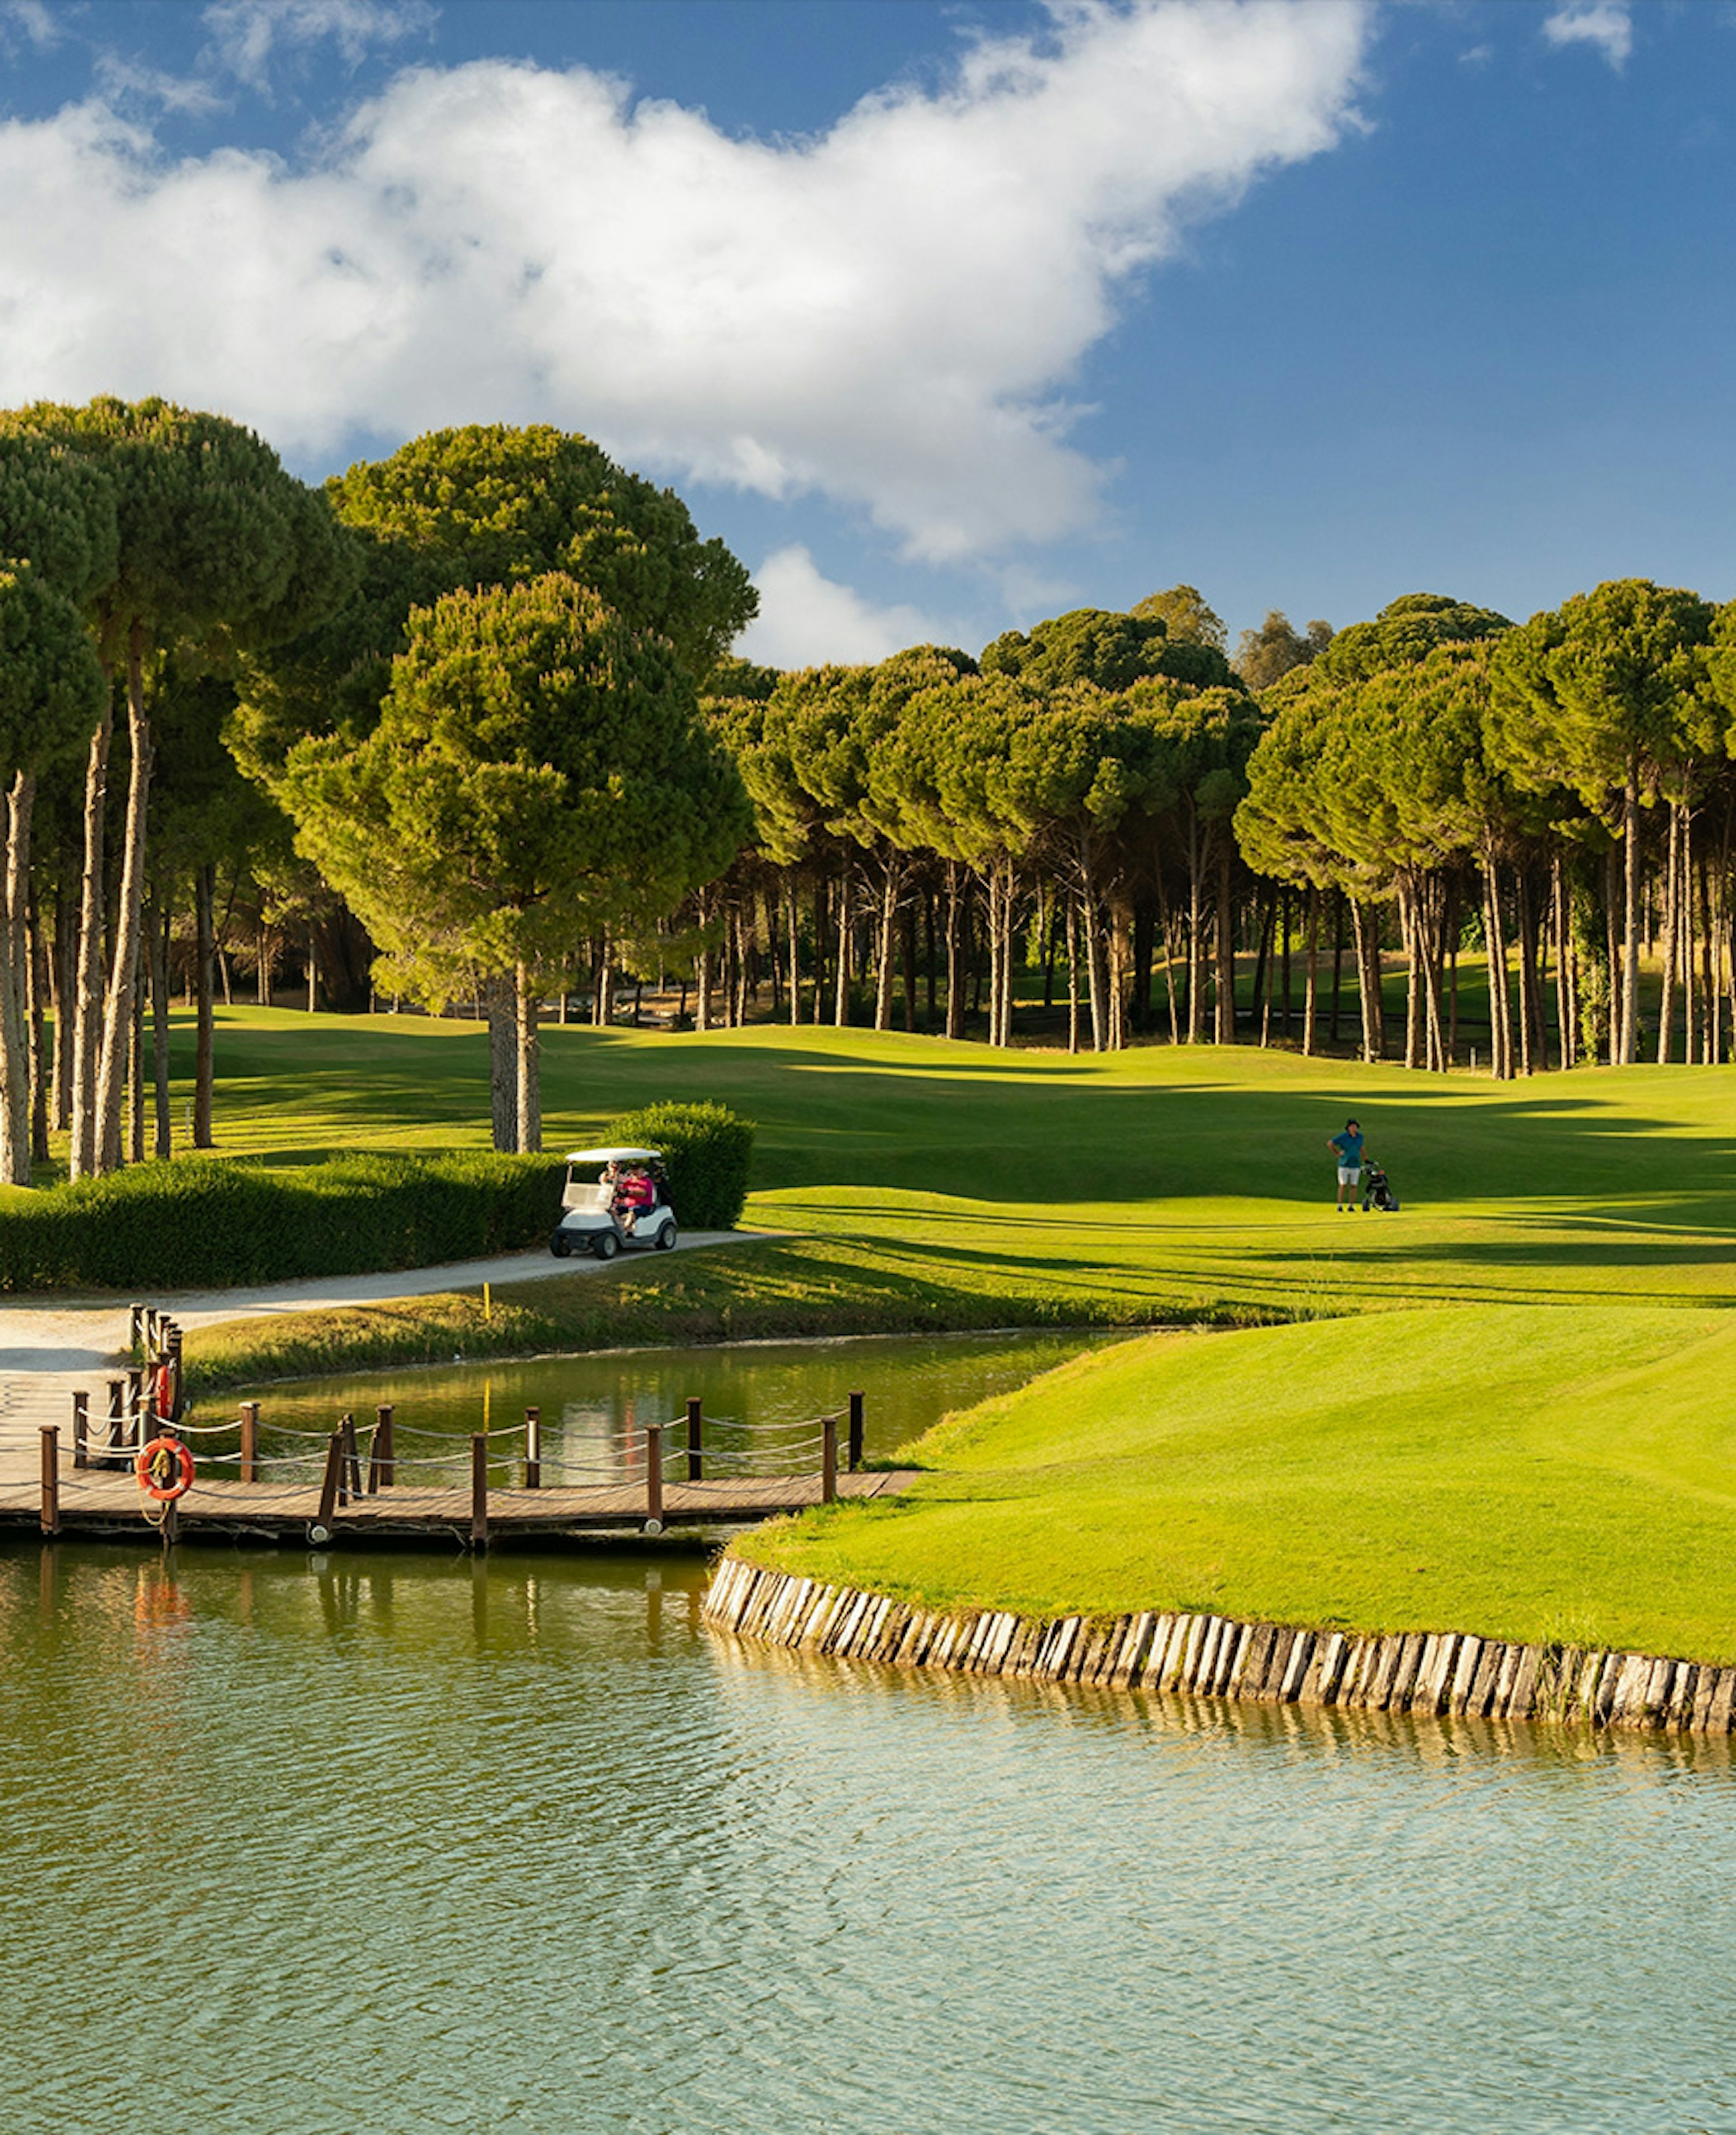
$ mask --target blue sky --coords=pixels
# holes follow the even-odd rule
[[[778,663],[869,656],[929,635],[968,646],[1074,604],[1124,606],[1157,586],[1195,583],[1236,632],[1273,607],[1342,627],[1407,590],[1447,590],[1522,617],[1607,577],[1635,574],[1736,594],[1736,8],[1724,0],[1408,0],[1408,4],[875,0],[0,0],[0,403],[158,391],[253,422],[310,479],[442,422],[547,419],[582,431],[679,490],[756,572],[764,612],[744,648]]]

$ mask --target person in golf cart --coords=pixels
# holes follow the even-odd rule
[[[550,1239],[550,1250],[559,1258],[582,1250],[607,1261],[627,1246],[672,1249],[677,1242],[676,1220],[667,1195],[660,1150],[611,1147],[570,1152],[560,1218]]]
[[[613,1212],[624,1236],[632,1236],[640,1216],[655,1208],[659,1198],[657,1187],[649,1169],[641,1164],[606,1166],[604,1176],[613,1187]]]

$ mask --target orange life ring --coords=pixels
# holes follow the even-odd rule
[[[174,1421],[174,1387],[172,1369],[170,1364],[166,1362],[158,1366],[155,1374],[153,1402],[153,1411],[160,1421]]]
[[[141,1448],[135,1459],[135,1474],[139,1486],[158,1502],[169,1503],[181,1498],[194,1481],[194,1460],[187,1445],[175,1438],[158,1436]]]

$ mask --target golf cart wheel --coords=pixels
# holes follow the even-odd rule
[[[592,1246],[592,1251],[595,1257],[603,1261],[612,1260],[620,1250],[619,1240],[613,1231],[603,1231],[598,1234]]]
[[[677,1242],[677,1225],[672,1219],[663,1224],[657,1232],[654,1242],[657,1250],[667,1251],[673,1249]]]
[[[571,1237],[563,1230],[557,1230],[550,1238],[550,1251],[554,1256],[562,1258],[570,1256],[574,1250]]]

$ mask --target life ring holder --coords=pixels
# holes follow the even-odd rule
[[[195,1469],[192,1454],[187,1445],[177,1438],[158,1435],[139,1449],[135,1460],[134,1472],[139,1488],[161,1504],[172,1503],[186,1494],[194,1480]]]

